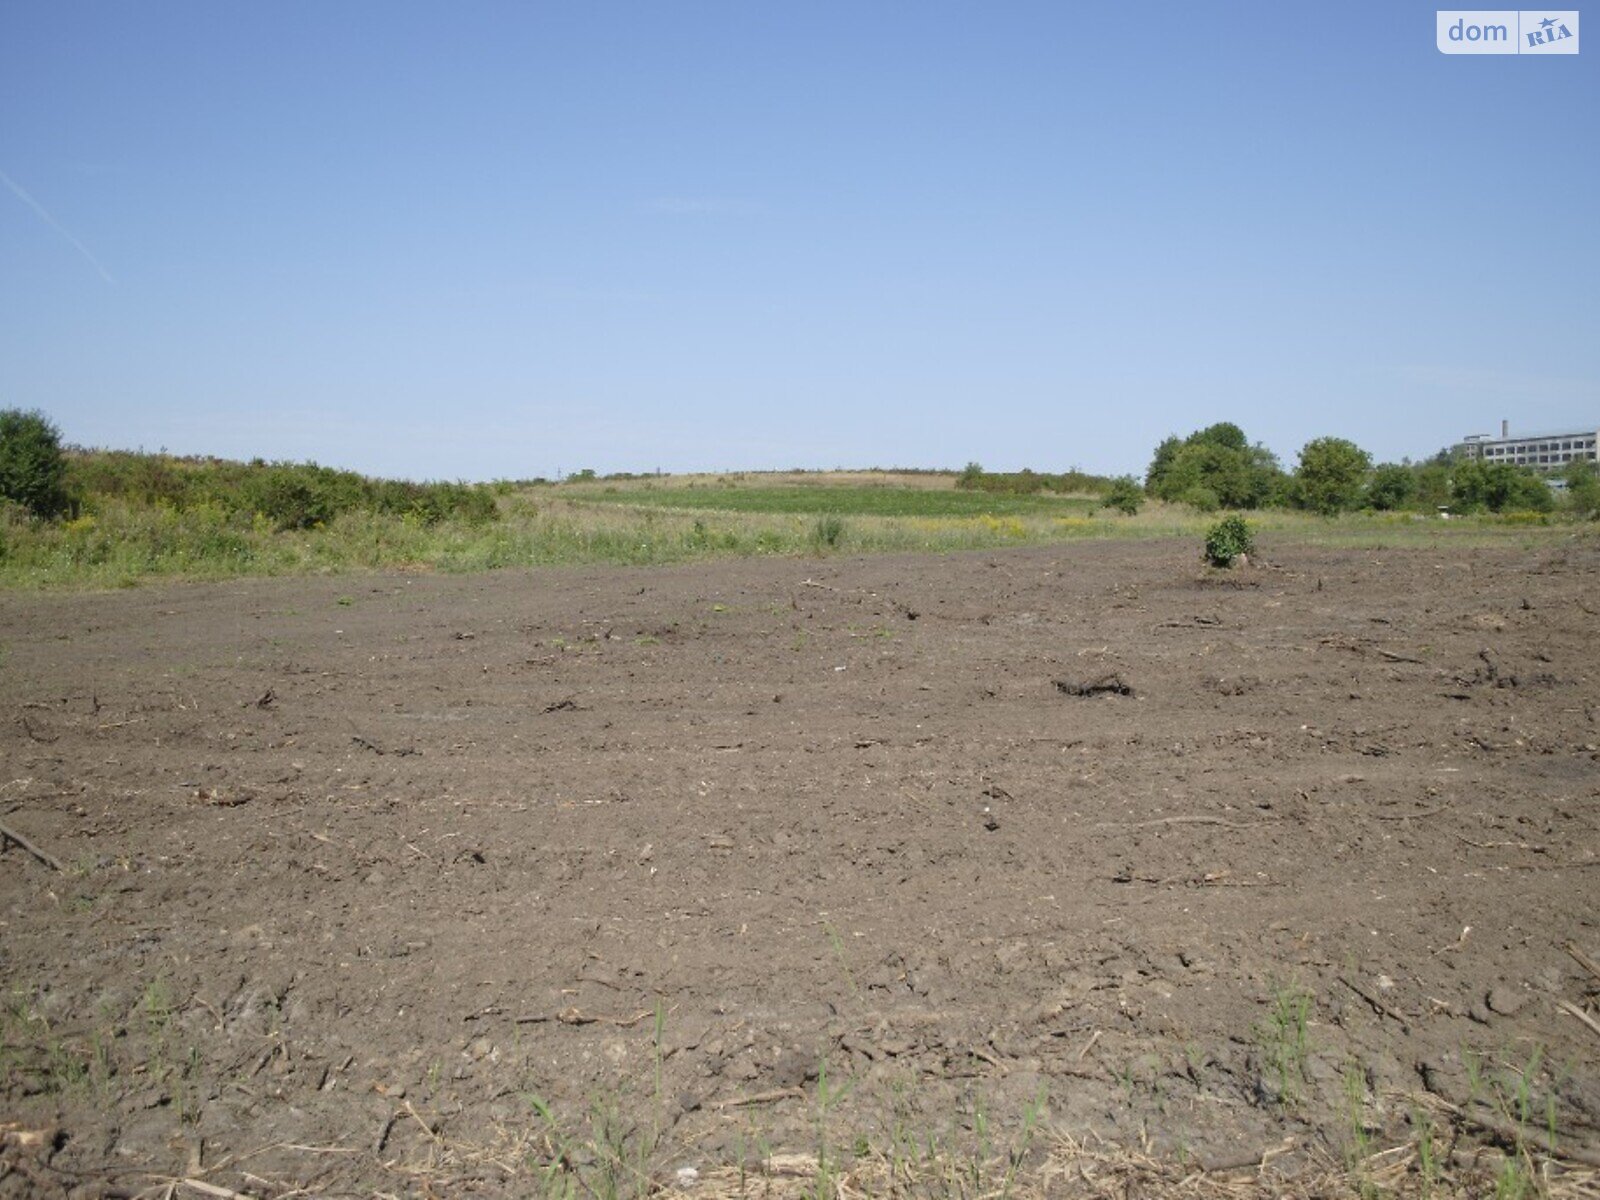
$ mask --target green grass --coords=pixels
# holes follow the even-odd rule
[[[1279,1103],[1291,1107],[1298,1103],[1309,1052],[1308,1030],[1313,1001],[1312,994],[1298,984],[1274,985],[1268,1019],[1257,1031],[1264,1071],[1276,1088]]]
[[[747,513],[906,517],[1049,515],[1085,515],[1099,504],[1096,498],[1006,494],[922,488],[855,486],[758,486],[717,486],[666,488],[632,487],[574,492],[574,498],[590,503]]]
[[[1197,567],[1204,530],[1215,518],[1178,505],[1150,503],[1136,516],[1120,515],[1081,498],[965,492],[887,477],[879,484],[856,477],[838,484],[710,483],[611,490],[596,484],[495,488],[495,519],[419,518],[415,513],[353,508],[306,528],[283,529],[272,520],[204,500],[184,505],[148,503],[132,496],[103,495],[75,521],[36,522],[13,510],[0,510],[0,588],[121,588],[156,578],[203,580],[258,575],[332,574],[372,570],[468,572],[500,568],[603,564],[656,565],[718,558],[907,552],[934,554],[1103,539],[1191,539]],[[1543,526],[1490,515],[1446,521],[1405,514],[1350,514],[1331,519],[1269,509],[1249,516],[1269,562],[1290,544],[1370,549],[1507,544],[1526,547],[1593,535],[1600,526],[1557,521]]]
[[[511,1089],[527,1106],[492,1121],[429,1123],[428,1116],[461,1104],[439,1059],[400,1110],[431,1130],[425,1139],[394,1137],[364,1172],[363,1191],[391,1179],[408,1185],[391,1189],[448,1193],[464,1174],[501,1183],[498,1191],[548,1200],[644,1200],[691,1195],[716,1200],[838,1200],[870,1196],[899,1200],[1040,1200],[1079,1193],[1062,1182],[1092,1179],[1095,1193],[1167,1200],[1266,1200],[1284,1195],[1282,1177],[1263,1170],[1259,1180],[1198,1170],[1185,1153],[1168,1154],[1098,1139],[1075,1140],[1052,1122],[1050,1095],[1041,1082],[1030,1098],[989,1096],[982,1080],[962,1087],[947,1110],[919,1091],[918,1073],[875,1081],[850,1074],[847,1061],[820,1055],[812,1084],[792,1097],[810,1115],[810,1129],[775,1154],[756,1108],[729,1107],[721,1151],[675,1138],[663,1069],[668,1008],[657,1000],[649,1058],[631,1074],[584,1095],[567,1086],[565,1104],[540,1095],[549,1066],[516,1052],[508,1062],[525,1061],[529,1078]],[[149,1103],[144,1094],[157,1088],[176,1136],[188,1137],[217,1096],[210,1085],[243,1069],[235,1038],[218,1029],[191,1042],[172,984],[161,975],[101,1006],[93,1020],[61,1011],[59,1032],[39,1010],[39,990],[13,982],[0,997],[0,1084],[19,1120],[43,1125],[66,1104],[97,1116],[84,1130]],[[1552,1200],[1593,1195],[1579,1164],[1564,1166],[1533,1136],[1495,1152],[1452,1154],[1429,1115],[1413,1113],[1413,1134],[1397,1143],[1380,1135],[1360,1064],[1349,1064],[1343,1089],[1352,1141],[1344,1162],[1313,1154],[1302,1162],[1295,1193],[1337,1200],[1482,1200]],[[1295,1072],[1303,1066],[1309,996],[1295,987],[1275,987],[1265,1035]],[[1496,1109],[1520,1124],[1539,1119],[1534,1080],[1549,1077],[1538,1048],[1528,1061],[1490,1079]],[[287,1053],[275,1019],[265,1016],[267,1051]],[[680,1168],[693,1164],[698,1181],[674,1186]],[[233,1176],[207,1174],[220,1185]]]

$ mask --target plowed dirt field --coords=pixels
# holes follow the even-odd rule
[[[1378,1144],[1412,1136],[1421,1114],[1488,1144],[1516,1118],[1580,1156],[1600,1153],[1600,1034],[1573,1012],[1594,1012],[1600,954],[1600,550],[1591,538],[1534,549],[1334,550],[1267,544],[1265,560],[1228,574],[1203,570],[1190,543],[1100,543],[962,556],[740,561],[667,568],[262,580],[75,595],[0,594],[0,821],[64,868],[11,843],[0,857],[0,972],[5,988],[0,1194],[133,1194],[171,1177],[249,1192],[529,1194],[528,1161],[551,1140],[541,1104],[563,1128],[659,1138],[653,1171],[818,1146],[820,1115],[846,1148],[905,1130],[1010,1136],[1043,1093],[1048,1127],[1217,1165],[1273,1151],[1338,1154],[1359,1126]]]

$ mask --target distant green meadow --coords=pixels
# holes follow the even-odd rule
[[[1095,498],[1006,494],[962,490],[881,486],[825,486],[755,487],[698,486],[661,488],[635,487],[573,491],[571,500],[642,507],[750,513],[900,517],[1062,516],[1089,514],[1099,502]]]
[[[0,505],[0,588],[120,588],[155,579],[204,579],[382,570],[470,572],[503,568],[600,564],[643,566],[721,558],[882,553],[947,553],[1098,539],[1192,539],[1197,566],[1204,531],[1217,518],[1181,504],[1148,503],[1136,516],[1123,515],[1086,496],[965,490],[884,476],[881,483],[700,482],[455,485],[398,485],[307,467],[182,462],[160,456],[102,455],[78,461],[78,512],[67,520],[32,520],[18,507]],[[1249,514],[1250,525],[1272,543],[1381,548],[1541,543],[1595,535],[1599,527],[1536,512],[1445,520],[1409,513],[1349,513],[1330,519],[1284,509]]]

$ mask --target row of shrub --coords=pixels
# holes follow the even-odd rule
[[[277,530],[299,530],[324,525],[347,512],[373,512],[431,525],[450,519],[476,525],[495,519],[498,513],[494,488],[449,482],[418,483],[373,478],[312,463],[250,462],[135,452],[61,448],[55,427],[39,413],[0,412],[0,496],[39,518],[94,516],[108,505],[186,512],[202,510],[248,521],[264,520]]]
[[[1114,481],[1107,477],[1090,474],[1074,469],[1059,473],[1039,472],[1027,469],[1015,472],[988,472],[975,461],[966,466],[957,478],[956,487],[963,489],[1008,494],[1034,494],[1039,493],[1103,495],[1110,489]]]
[[[493,490],[482,486],[443,482],[421,483],[373,478],[312,463],[265,462],[259,459],[249,463],[116,451],[74,451],[67,454],[67,485],[89,512],[101,500],[114,499],[132,504],[168,507],[180,512],[201,506],[216,507],[232,514],[261,515],[282,530],[310,528],[327,523],[344,512],[367,511],[405,517],[430,525],[450,518],[476,523],[494,519],[497,511]]]

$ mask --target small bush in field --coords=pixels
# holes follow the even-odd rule
[[[1144,500],[1144,492],[1137,482],[1130,477],[1122,477],[1113,481],[1102,502],[1102,507],[1111,508],[1130,516],[1137,514]]]
[[[1204,558],[1210,565],[1223,568],[1230,567],[1239,558],[1255,552],[1254,534],[1250,526],[1241,516],[1234,515],[1225,518],[1211,527],[1206,536],[1204,550]]]
[[[268,468],[247,483],[244,493],[251,508],[271,522],[279,530],[307,529],[327,522],[335,511],[327,496],[314,487],[311,482],[292,469]]]
[[[65,485],[66,464],[57,429],[41,412],[0,411],[0,498],[21,505],[36,517],[49,518],[57,516],[69,507],[70,501]]]

